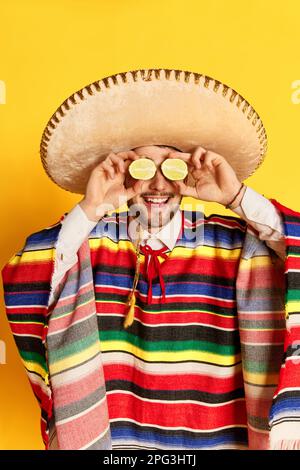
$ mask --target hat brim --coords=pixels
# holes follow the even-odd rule
[[[64,101],[48,122],[43,134],[40,147],[42,162],[47,173],[53,181],[61,187],[71,192],[84,194],[86,186],[91,170],[110,152],[126,151],[139,146],[162,144],[174,146],[183,151],[190,152],[199,145],[222,155],[226,158],[242,181],[252,174],[263,160],[267,147],[267,136],[261,119],[252,106],[236,91],[216,80],[201,74],[186,71],[163,69],[149,69],[119,73],[95,82],[76,92]],[[189,175],[189,184],[194,184],[193,178]]]

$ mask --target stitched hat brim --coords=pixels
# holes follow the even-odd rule
[[[116,152],[128,150],[139,146],[159,144],[171,145],[183,151],[190,152],[199,145],[223,155],[235,170],[239,179],[243,181],[255,171],[264,158],[267,147],[267,136],[261,119],[252,106],[236,91],[216,80],[201,74],[186,71],[163,69],[149,69],[119,73],[95,82],[78,91],[64,101],[50,119],[44,131],[41,142],[41,157],[45,170],[52,180],[61,187],[72,192],[84,194],[86,186],[91,170],[111,151]],[[189,175],[189,184],[194,184],[193,177]]]

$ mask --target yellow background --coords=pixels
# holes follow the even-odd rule
[[[1,267],[22,246],[27,235],[57,221],[62,214],[73,207],[80,197],[63,191],[51,182],[44,172],[39,159],[39,143],[43,129],[48,119],[62,101],[76,90],[100,78],[119,72],[141,68],[176,68],[200,72],[216,78],[233,87],[249,100],[261,116],[268,132],[269,148],[265,162],[246,183],[258,191],[300,211],[299,185],[299,129],[300,105],[292,102],[292,83],[300,79],[300,47],[299,26],[300,4],[298,0],[275,1],[271,0],[217,0],[211,1],[191,0],[45,0],[0,0],[0,79],[6,84],[6,104],[0,104],[1,203]],[[0,339],[5,341],[7,348],[7,365],[0,365],[0,449],[43,449],[39,428],[39,411],[22,366],[5,318],[2,299]],[[207,205],[207,211],[233,214],[216,205]]]

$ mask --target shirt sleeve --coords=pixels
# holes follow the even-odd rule
[[[84,240],[88,237],[90,233],[97,224],[97,222],[89,220],[81,207],[78,203],[67,215],[63,220],[56,247],[56,254],[54,270],[51,285],[50,303],[52,303],[55,290],[64,275],[78,260],[77,253]]]
[[[243,197],[239,206],[232,210],[249,223],[258,233],[259,239],[264,241],[281,259],[285,259],[286,255],[286,250],[284,238],[284,232],[282,219],[280,213],[272,203],[266,198],[249,187],[247,186]]]

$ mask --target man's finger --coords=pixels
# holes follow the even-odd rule
[[[113,161],[120,171],[120,172],[124,173],[125,170],[124,161],[121,157],[120,159],[117,155],[113,155],[110,157],[112,161]]]
[[[127,189],[126,190],[126,194],[127,200],[128,200],[135,196],[139,194],[141,194],[144,181],[142,180],[138,180],[134,185]]]
[[[191,159],[193,164],[194,164],[195,168],[199,170],[200,169],[202,164],[201,161],[204,161],[205,156],[207,152],[204,148],[199,146],[199,147],[196,148],[193,154]]]
[[[168,153],[168,158],[178,158],[183,160],[188,163],[190,161],[191,157],[191,153],[180,152],[176,151],[172,151]]]
[[[135,160],[139,158],[141,158],[133,151],[125,151],[123,152],[119,152],[116,154],[114,154],[120,158],[121,158],[125,161],[129,159],[130,160]]]
[[[134,160],[139,159],[140,157],[137,153],[132,150],[127,152],[129,158],[133,159]]]
[[[114,179],[115,175],[115,171],[113,167],[108,161],[104,161],[102,164],[102,169],[103,167],[106,172],[107,172],[111,179]]]
[[[186,196],[195,197],[196,195],[196,193],[195,188],[187,185],[182,181],[176,181],[175,184],[179,191],[179,192],[182,196]]]

